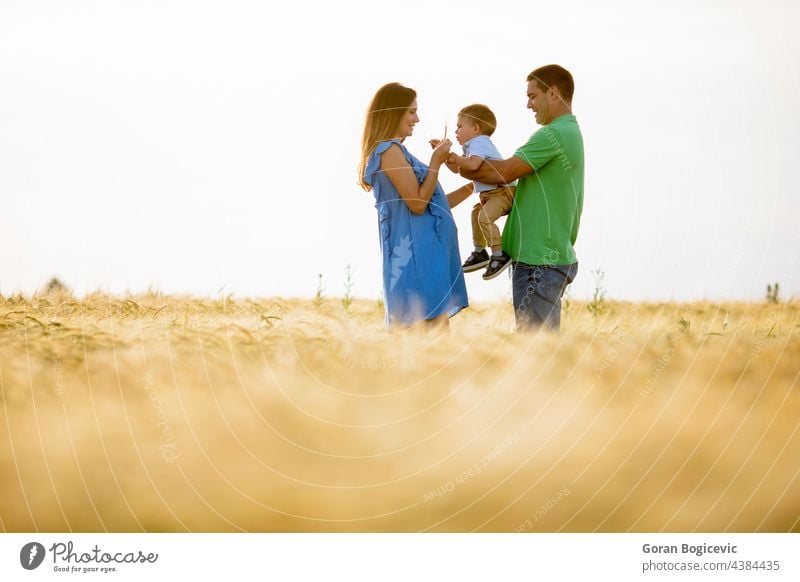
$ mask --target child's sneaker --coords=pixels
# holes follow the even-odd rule
[[[489,265],[490,258],[486,250],[482,249],[481,251],[473,251],[462,266],[463,272],[468,273],[478,270]]]
[[[483,275],[483,280],[489,280],[494,278],[511,265],[511,258],[504,250],[500,256],[492,256],[490,262]]]

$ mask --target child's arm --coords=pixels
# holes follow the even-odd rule
[[[452,171],[457,173],[461,170],[470,171],[475,171],[480,167],[484,160],[484,158],[480,156],[474,155],[467,157],[458,155],[451,152],[445,162],[445,165]],[[428,142],[434,150],[442,141],[437,139],[432,139]]]
[[[456,154],[451,153],[445,161],[444,163],[448,169],[457,174],[459,173],[459,169],[453,158]]]
[[[452,154],[448,157],[448,161],[452,160],[459,169],[459,170],[474,171],[480,167],[484,160],[482,157],[475,155],[467,157],[454,154]]]
[[[474,187],[474,183],[470,182],[452,192],[446,195],[448,202],[449,207],[453,208],[462,202],[472,194]]]

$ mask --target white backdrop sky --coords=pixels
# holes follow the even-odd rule
[[[577,247],[581,270],[570,294],[588,298],[593,288],[591,269],[604,269],[609,297],[640,300],[763,299],[767,283],[779,281],[785,295],[800,296],[800,194],[795,167],[800,156],[800,3],[792,1],[552,2],[324,2],[317,0],[279,4],[257,1],[0,1],[0,293],[32,292],[57,275],[79,294],[97,289],[118,293],[156,288],[168,293],[249,296],[310,296],[321,272],[327,295],[342,295],[345,265],[352,264],[357,296],[378,297],[381,265],[372,195],[357,188],[355,175],[365,108],[378,86],[395,80],[417,89],[420,121],[406,146],[421,159],[429,158],[427,140],[454,126],[457,110],[473,101],[487,103],[499,117],[495,143],[508,156],[537,129],[525,97],[525,77],[534,67],[555,62],[571,70],[577,83],[573,107],[583,131],[587,159],[584,214]],[[481,301],[509,297],[508,278],[485,282],[474,274],[467,279],[470,297]],[[463,256],[470,252],[469,201],[455,210]],[[445,190],[462,184],[458,176],[442,174]]]

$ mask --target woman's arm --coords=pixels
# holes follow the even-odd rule
[[[474,182],[470,182],[454,191],[449,193],[446,195],[449,207],[453,208],[462,202],[471,195],[474,189]]]
[[[445,140],[433,152],[428,172],[422,184],[418,182],[411,166],[405,158],[400,147],[394,143],[381,156],[381,169],[388,177],[397,191],[406,203],[412,213],[423,214],[432,197],[436,187],[438,178],[438,171],[447,156],[451,141]]]

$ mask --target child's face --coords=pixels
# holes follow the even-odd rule
[[[474,137],[481,134],[478,124],[471,118],[464,116],[459,116],[457,121],[456,136],[459,144],[463,145]]]
[[[397,132],[397,137],[403,139],[412,135],[415,124],[420,121],[417,115],[417,101],[415,99],[406,111],[399,124]]]

